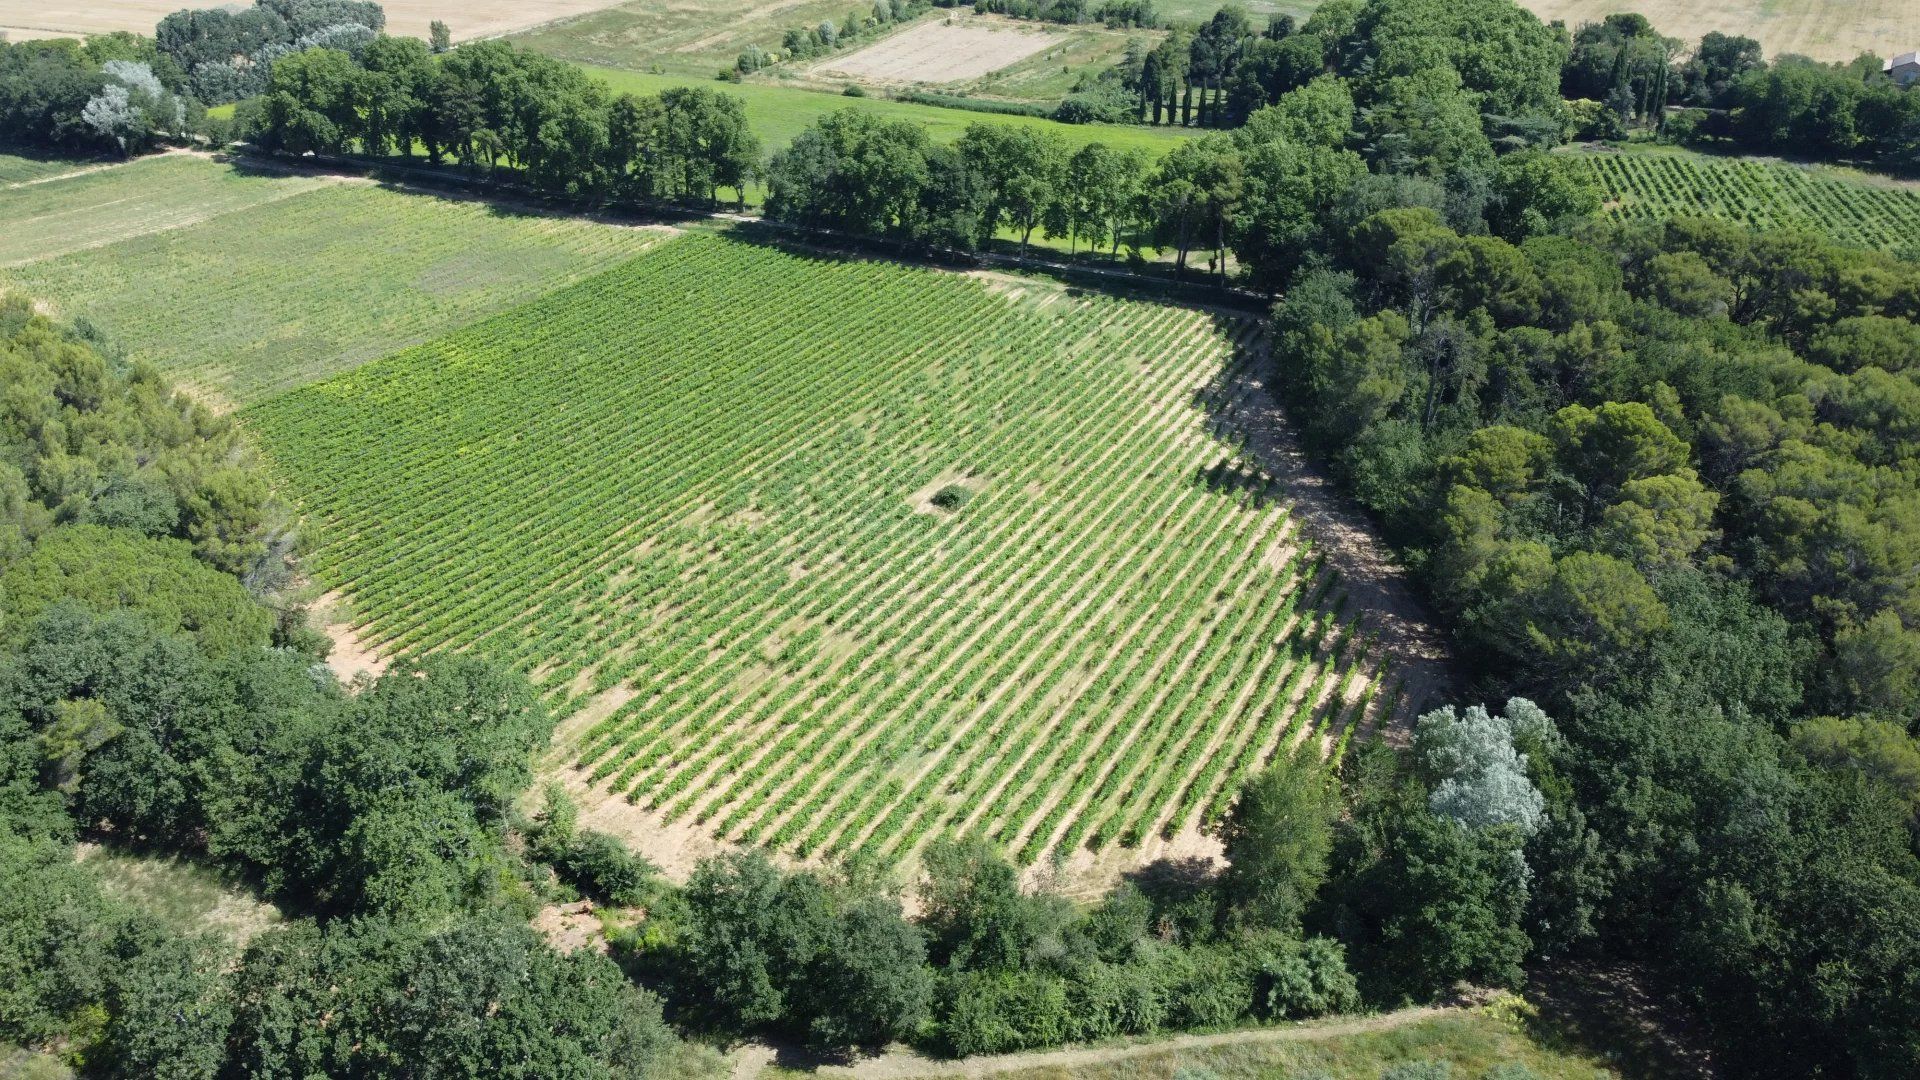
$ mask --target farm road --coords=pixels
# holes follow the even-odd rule
[[[1202,1050],[1216,1047],[1326,1040],[1399,1028],[1463,1010],[1457,1007],[1430,1006],[1410,1008],[1383,1014],[1269,1028],[1177,1036],[1138,1043],[974,1057],[956,1060],[935,1059],[910,1050],[893,1050],[846,1065],[819,1065],[815,1073],[824,1080],[913,1080],[917,1078],[978,1078],[1038,1068],[1070,1069],[1183,1050]],[[753,1080],[768,1066],[780,1063],[781,1049],[757,1042],[735,1051],[731,1080]]]

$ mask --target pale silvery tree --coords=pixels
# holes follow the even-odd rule
[[[1528,837],[1538,831],[1545,814],[1545,798],[1527,775],[1528,757],[1516,747],[1516,741],[1549,746],[1558,737],[1551,720],[1531,700],[1511,698],[1503,715],[1493,715],[1477,704],[1458,714],[1451,705],[1428,713],[1416,720],[1413,744],[1414,762],[1432,786],[1428,804],[1432,812],[1477,829],[1510,823]]]
[[[123,153],[128,152],[130,145],[148,129],[145,108],[133,101],[127,87],[118,83],[109,83],[82,108],[81,121],[105,138],[113,140]]]

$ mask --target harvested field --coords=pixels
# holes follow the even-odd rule
[[[244,403],[338,372],[516,305],[623,261],[666,233],[510,210],[477,201],[391,191],[366,182],[342,183],[337,178],[251,174],[201,156],[169,155],[0,191],[0,265],[0,287],[13,287],[53,304],[66,316],[85,316],[130,352],[213,399]]]
[[[843,21],[851,10],[845,0],[632,0],[514,36],[516,41],[558,58],[613,67],[694,76],[710,81],[716,70],[730,66],[748,45],[777,50],[786,28],[816,26],[823,20]]]
[[[524,669],[563,715],[559,747],[595,825],[679,837],[691,851],[722,843],[761,843],[799,859],[860,852],[904,864],[934,835],[968,830],[995,838],[1026,863],[1121,869],[1158,854],[1204,854],[1200,826],[1222,812],[1239,781],[1281,747],[1319,735],[1329,747],[1406,709],[1398,659],[1387,672],[1372,622],[1300,531],[1276,481],[1242,451],[1237,427],[1260,407],[1234,374],[1258,362],[1256,326],[1233,317],[952,274],[692,233],[573,288],[427,344],[244,411],[318,531],[314,576],[351,599],[359,641],[384,654],[462,647]],[[611,814],[600,792],[624,797],[634,814]]]
[[[1662,34],[1682,39],[1691,47],[1710,31],[1751,37],[1761,42],[1769,58],[1784,53],[1798,53],[1829,61],[1849,61],[1862,52],[1874,52],[1884,57],[1920,48],[1920,5],[1913,0],[1650,0],[1624,5],[1616,0],[1520,0],[1544,20],[1564,20],[1571,29],[1588,22],[1596,22],[1617,11],[1630,10],[1645,15]]]
[[[847,54],[830,57],[813,66],[815,75],[852,77],[887,83],[917,83],[940,84],[970,80],[1006,67],[1063,41],[1063,34],[1030,27],[1017,27],[1006,22],[967,19],[953,22],[937,21],[924,22],[890,35],[873,44]]]
[[[431,20],[446,21],[455,40],[497,36],[608,6],[610,0],[469,0],[457,3],[446,0],[383,0],[388,30],[395,34],[426,38]],[[128,30],[151,36],[159,20],[187,5],[180,0],[0,0],[0,29],[8,29],[10,40],[25,40],[30,36],[70,36]]]

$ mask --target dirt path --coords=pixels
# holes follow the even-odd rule
[[[974,1057],[956,1060],[934,1059],[912,1050],[896,1049],[846,1065],[819,1065],[817,1075],[852,1080],[904,1080],[921,1077],[973,1078],[1033,1069],[1070,1069],[1177,1051],[1228,1046],[1326,1040],[1399,1028],[1463,1010],[1457,1007],[1415,1007],[1385,1014],[1210,1034],[1181,1035],[1129,1044]],[[787,1054],[780,1048],[751,1043],[735,1052],[731,1080],[752,1080],[767,1066],[781,1063]]]
[[[99,171],[121,167],[136,159],[129,159],[118,161],[103,162],[64,172],[0,185],[0,190],[12,190],[69,179]],[[161,153],[176,153],[181,151],[169,150]]]
[[[1439,704],[1459,684],[1447,640],[1417,596],[1407,572],[1396,563],[1361,511],[1346,500],[1333,479],[1308,456],[1291,421],[1260,379],[1259,369],[1267,365],[1258,363],[1241,368],[1235,389],[1244,393],[1245,406],[1238,412],[1239,428],[1248,441],[1249,452],[1281,483],[1303,529],[1340,573],[1343,587],[1379,634],[1382,653],[1393,658],[1393,677],[1403,681],[1405,703],[1388,738],[1403,738],[1408,720],[1430,706]]]

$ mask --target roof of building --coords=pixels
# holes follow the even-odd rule
[[[1888,69],[1914,64],[1920,64],[1920,50],[1896,56],[1888,62]]]

